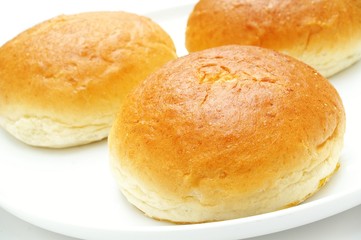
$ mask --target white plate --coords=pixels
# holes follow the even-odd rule
[[[361,203],[361,162],[359,158],[359,143],[361,117],[358,105],[361,103],[361,61],[330,80],[339,91],[346,107],[347,119],[347,131],[344,150],[341,157],[341,168],[324,189],[306,202],[298,206],[275,212],[246,218],[220,222],[188,225],[174,225],[153,220],[148,218],[126,202],[119,192],[109,169],[106,141],[81,147],[62,150],[53,150],[29,147],[19,142],[2,130],[0,132],[1,155],[0,160],[0,206],[17,216],[40,227],[70,236],[86,239],[100,239],[104,240],[123,239],[238,239],[266,234],[291,228],[312,222],[346,210]],[[90,10],[114,10],[113,2],[98,1],[98,4],[59,5],[55,0],[56,7],[52,8],[53,1],[41,9],[48,9],[32,15],[27,12],[20,21],[16,22],[16,17],[10,15],[12,10],[0,12],[0,27],[9,28],[8,32],[2,28],[0,38],[1,43],[13,36],[17,32],[39,21],[63,12],[72,12]],[[186,18],[193,5],[183,5],[177,7],[148,14],[165,28],[176,42],[180,55],[185,54],[184,37]]]

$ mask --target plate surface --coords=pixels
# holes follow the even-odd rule
[[[1,155],[0,160],[0,206],[17,216],[40,227],[74,237],[85,239],[176,239],[238,239],[266,234],[299,226],[327,217],[348,209],[361,203],[361,163],[359,155],[361,129],[359,124],[361,120],[360,108],[361,98],[361,61],[335,76],[330,80],[338,90],[345,105],[347,117],[347,130],[345,138],[345,145],[341,158],[341,168],[326,186],[320,192],[303,204],[287,209],[271,213],[239,219],[212,223],[183,225],[175,225],[156,221],[148,218],[126,202],[118,190],[109,168],[106,141],[75,148],[60,150],[54,150],[29,147],[16,140],[4,131],[0,130]],[[16,17],[11,15],[17,9],[14,1],[8,11],[0,10],[0,27],[10,30],[0,35],[0,45],[17,33],[38,22],[61,13],[66,13],[95,10],[114,10],[114,3],[120,9],[141,13],[150,16],[170,34],[176,43],[179,55],[187,53],[184,47],[184,35],[187,17],[192,8],[192,3],[148,13],[144,9],[154,9],[160,6],[143,5],[142,10],[135,11],[134,5],[126,8],[115,1],[99,1],[95,4],[67,4],[56,1],[43,6],[42,12],[24,13],[22,20],[15,22]],[[4,24],[7,20],[10,24]],[[22,9],[27,9],[25,5]]]

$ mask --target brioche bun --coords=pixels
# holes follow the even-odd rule
[[[208,222],[243,217],[277,210],[298,204],[316,192],[329,178],[337,168],[345,129],[345,113],[340,97],[330,83],[316,71],[304,63],[274,51],[257,47],[233,45],[200,51],[170,62],[151,75],[129,95],[113,125],[109,138],[111,165],[121,190],[128,200],[150,217],[180,223]]]
[[[186,34],[186,47],[191,52],[228,44],[253,45],[277,50],[292,56],[310,65],[326,77],[330,76],[346,68],[361,58],[361,0],[320,0],[316,1],[282,0],[267,1],[263,0],[222,0],[200,0],[189,17]]]
[[[57,148],[79,145],[102,139],[107,137],[112,122],[125,96],[129,91],[149,74],[169,60],[176,58],[175,48],[171,39],[159,26],[148,18],[125,12],[91,12],[72,15],[62,15],[41,23],[22,33],[2,46],[0,50],[0,125],[20,140],[30,145]]]

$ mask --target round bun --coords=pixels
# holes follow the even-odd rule
[[[189,17],[186,34],[186,47],[191,52],[228,44],[253,45],[273,49],[292,56],[310,65],[326,77],[330,76],[349,66],[361,58],[361,0],[320,0],[316,1],[280,0],[269,1],[265,0],[256,0],[252,1],[246,0],[200,0]]]
[[[83,144],[102,139],[107,136],[116,113],[125,97],[131,89],[152,72],[168,61],[176,58],[174,44],[168,35],[155,23],[145,17],[123,12],[92,12],[73,15],[59,16],[44,22],[24,32],[5,44],[0,49],[0,125],[17,138],[30,145],[59,148]]]
[[[316,192],[328,179],[337,168],[345,129],[345,115],[341,100],[337,92],[327,80],[306,64],[274,51],[257,47],[232,45],[200,51],[170,62],[151,75],[129,95],[113,125],[109,138],[111,165],[123,193],[130,202],[153,218],[183,223],[215,221],[243,217],[277,210],[298,204]]]

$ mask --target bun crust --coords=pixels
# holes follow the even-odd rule
[[[62,15],[39,24],[24,32],[5,44],[0,49],[0,123],[3,127],[17,138],[31,145],[49,147],[65,147],[83,144],[106,138],[116,112],[119,108],[125,96],[129,91],[149,74],[169,60],[176,58],[175,47],[169,36],[155,23],[148,18],[125,12],[91,12],[72,15]]]
[[[289,0],[275,0],[271,1],[261,0],[232,0],[228,1],[208,0],[200,0],[189,17],[186,34],[186,47],[191,52],[228,44],[253,45],[277,50],[292,56],[310,65],[319,71],[323,76],[328,77],[347,67],[361,58],[361,0],[323,0],[311,1]]]
[[[204,222],[238,218],[273,211],[298,204],[317,191],[337,168],[345,129],[345,115],[341,100],[337,92],[327,80],[309,66],[290,57],[267,49],[234,45],[200,51],[170,62],[151,75],[130,94],[113,125],[109,138],[111,165],[123,193],[129,201],[150,217],[176,222]]]

